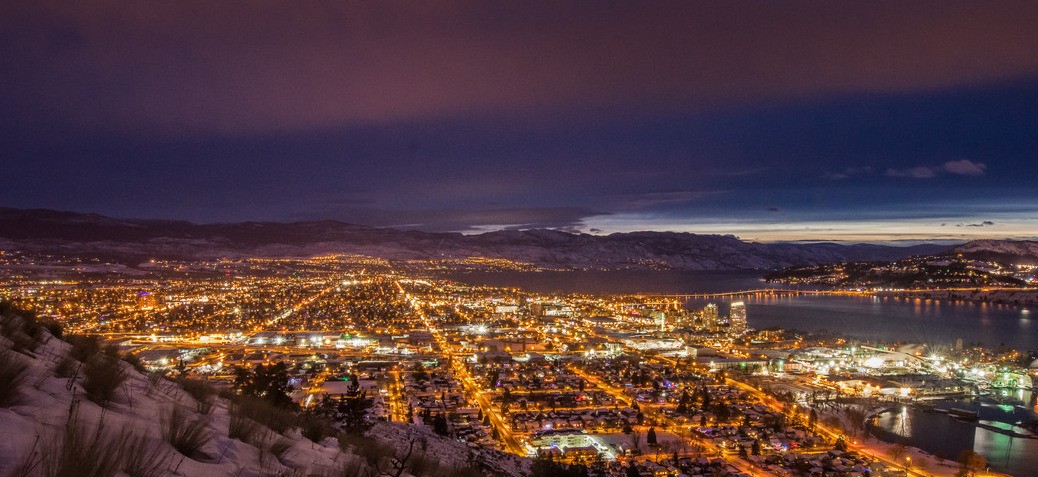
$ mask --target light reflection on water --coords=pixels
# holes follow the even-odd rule
[[[1007,305],[915,298],[908,299],[885,296],[772,296],[760,294],[743,297],[716,298],[708,301],[717,303],[722,314],[727,314],[727,304],[737,299],[746,300],[749,326],[756,328],[775,327],[797,328],[812,331],[827,330],[876,340],[891,341],[899,340],[952,345],[960,338],[966,343],[975,341],[994,346],[1002,343],[1023,350],[1038,350],[1038,327],[1030,325],[1031,314],[1020,308]],[[536,292],[607,294],[630,293],[682,294],[726,292],[755,289],[785,287],[761,281],[761,274],[754,272],[608,271],[573,271],[569,272],[483,272],[445,273],[442,277],[466,283],[518,287]],[[689,308],[700,308],[709,300],[693,300],[688,303]]]
[[[1030,318],[1018,308],[1006,305],[978,304],[963,302],[931,302],[921,299],[904,299],[870,296],[752,296],[746,296],[748,324],[755,328],[778,327],[818,331],[828,331],[882,341],[901,341],[953,345],[957,339],[962,339],[964,343],[977,342],[991,346],[1003,344],[1023,350],[1038,350],[1038,327],[1030,326]],[[698,308],[705,304],[706,300],[694,300],[689,307]],[[720,303],[721,313],[726,313],[724,300],[712,300]]]
[[[880,413],[875,421],[875,427],[895,434],[898,438],[907,439],[910,444],[931,453],[940,453],[953,461],[962,450],[972,450],[984,456],[992,468],[1015,475],[1038,475],[1038,439],[1015,437],[980,427],[972,423],[963,421],[947,414],[927,412],[915,407],[900,406],[889,411]],[[981,414],[981,419],[978,423],[1026,434],[1024,429],[1002,421],[1014,421],[1028,418],[1027,408],[987,404],[979,405],[961,402],[938,403],[942,408],[959,407],[978,410]],[[1024,397],[1029,405],[1033,405],[1034,399],[1026,390]],[[892,442],[897,439],[879,434],[881,438]]]

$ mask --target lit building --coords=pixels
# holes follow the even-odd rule
[[[709,331],[718,331],[720,324],[718,309],[716,305],[712,303],[708,303],[704,308],[702,312],[702,320],[704,328]]]
[[[728,330],[729,334],[736,336],[742,336],[747,330],[747,320],[745,303],[741,301],[731,303],[729,318],[729,326]]]

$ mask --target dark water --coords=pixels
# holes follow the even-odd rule
[[[1009,306],[958,302],[839,296],[810,296],[774,297],[750,295],[738,298],[747,302],[748,325],[755,328],[778,327],[815,331],[830,331],[879,341],[904,341],[953,345],[957,339],[993,346],[1004,344],[1023,350],[1038,350],[1038,309],[1026,314],[1019,308]],[[465,283],[515,287],[542,293],[648,293],[671,294],[710,293],[778,287],[762,281],[758,272],[617,271],[613,272],[478,272],[454,274],[444,277]],[[726,297],[710,300],[693,300],[688,303],[689,308],[700,308],[710,301],[717,303],[722,314],[727,314],[727,304],[735,298]]]
[[[996,470],[1018,476],[1038,476],[1038,439],[1015,437],[978,426],[974,423],[963,421],[945,414],[929,412],[910,406],[898,406],[892,410],[878,414],[875,426],[882,431],[876,435],[889,442],[896,442],[900,439],[906,439],[911,445],[932,453],[940,453],[953,460],[962,450],[972,450],[985,457],[991,467]],[[972,402],[947,402],[937,403],[937,407],[948,409],[953,407],[976,410],[980,413],[980,422],[1005,429],[1014,429],[1014,423],[1033,419],[1034,397],[1025,391],[1013,391],[1027,396],[1018,396],[1023,402],[1027,402],[1031,409],[1025,407]]]
[[[747,305],[748,325],[755,328],[778,327],[817,331],[825,330],[868,339],[891,342],[895,341],[953,345],[958,338],[965,343],[976,342],[991,346],[1003,344],[1022,350],[1038,350],[1038,310],[1029,313],[1013,306],[913,299],[898,299],[889,297],[817,296],[768,297],[751,295],[743,298]],[[705,302],[701,300],[690,303],[690,307],[701,307]],[[724,302],[719,302],[722,314],[726,313]]]
[[[763,281],[759,272],[691,272],[669,271],[570,271],[566,272],[474,272],[449,274],[443,277],[464,283],[506,287],[518,287],[539,293],[635,294],[639,293],[673,294],[733,291],[777,287]]]

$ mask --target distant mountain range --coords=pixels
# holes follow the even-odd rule
[[[942,288],[949,289],[992,287],[1008,287],[1019,288],[1033,286],[1038,275],[1031,267],[1038,266],[1038,242],[1010,240],[978,240],[962,244],[933,255],[922,255],[890,261],[854,261],[790,267],[765,275],[766,280],[791,284],[803,284],[841,288],[924,289]],[[1034,302],[1035,297],[1025,299],[1019,297],[1013,298],[1017,304]],[[976,297],[961,297],[961,299],[980,299]],[[984,296],[991,300],[1002,298]],[[1007,299],[1008,304],[1015,302]]]
[[[548,230],[505,230],[472,235],[426,232],[362,226],[333,221],[196,224],[184,221],[117,219],[99,215],[36,209],[0,208],[0,248],[58,255],[91,257],[128,263],[150,258],[178,259],[259,256],[310,256],[329,253],[353,253],[393,259],[421,259],[486,257],[508,259],[556,269],[660,269],[699,270],[777,269],[787,267],[851,261],[888,261],[913,256],[954,252],[946,245],[928,244],[904,247],[863,244],[811,243],[750,243],[731,236],[662,232],[641,232],[594,235]],[[988,246],[989,250],[1010,253],[1013,249]],[[970,253],[981,253],[979,249],[963,249]]]

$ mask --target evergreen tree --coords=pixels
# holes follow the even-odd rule
[[[449,429],[448,422],[445,415],[442,413],[438,413],[433,419],[433,423],[432,427],[434,432],[440,435],[447,436],[449,433]]]
[[[347,392],[341,395],[337,404],[337,411],[342,429],[346,432],[352,434],[361,434],[371,427],[371,423],[368,418],[368,411],[373,404],[373,400],[366,397],[366,392],[360,388],[359,379],[356,374],[350,377],[350,384],[347,388]]]
[[[646,438],[646,442],[650,445],[656,445],[657,443],[657,436],[654,427],[650,427],[650,428],[647,433]]]
[[[233,386],[235,390],[243,396],[258,397],[278,407],[290,407],[294,404],[288,394],[294,389],[288,383],[289,379],[288,368],[284,361],[272,364],[255,366],[252,370],[245,368],[235,368]]]

